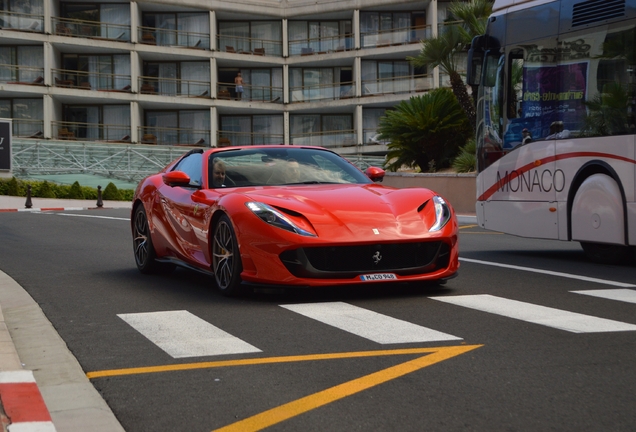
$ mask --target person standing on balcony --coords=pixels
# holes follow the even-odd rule
[[[237,76],[235,78],[235,87],[236,97],[237,101],[242,99],[243,89],[243,79],[241,75],[241,72],[238,72]]]

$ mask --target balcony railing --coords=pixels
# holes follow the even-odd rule
[[[139,142],[142,144],[159,145],[174,146],[188,146],[203,147],[210,146],[210,130],[197,130],[186,128],[168,128],[152,126],[141,126],[139,129]]]
[[[303,55],[322,54],[330,52],[339,52],[354,49],[354,38],[352,34],[346,34],[338,36],[295,40],[289,40],[289,55]]]
[[[362,83],[362,95],[365,96],[384,94],[411,93],[416,92],[427,91],[433,89],[433,77],[428,75],[416,75],[397,77],[386,78],[375,80],[364,80]]]
[[[264,132],[262,133],[232,131],[218,130],[218,147],[249,145],[274,144],[282,144],[284,141],[284,135]]]
[[[329,131],[315,132],[296,134],[292,134],[290,138],[293,145],[307,145],[327,147],[339,147],[356,146],[356,134],[354,130],[339,130],[337,131]]]
[[[44,15],[28,14],[3,10],[0,13],[0,28],[7,30],[13,30],[34,32],[43,33],[44,29]]]
[[[130,135],[131,130],[130,125],[113,125],[93,123],[86,123],[62,121],[60,122],[51,122],[53,133],[53,139],[66,140],[99,141],[126,143],[130,143],[131,140]]]
[[[53,86],[67,88],[75,88],[87,90],[111,91],[122,92],[131,92],[131,77],[127,75],[105,73],[58,69],[51,69]]]
[[[32,67],[16,65],[0,64],[0,82],[11,84],[42,85],[44,85],[44,68],[38,67]]]
[[[138,39],[140,43],[161,46],[173,46],[193,48],[206,49],[210,49],[210,37],[208,33],[192,32],[188,31],[148,27],[139,27]]]
[[[333,100],[338,99],[350,98],[355,96],[355,82],[340,82],[342,83],[326,84],[312,86],[290,87],[290,102],[295,103],[329,99]]]
[[[256,101],[276,103],[283,103],[282,99],[283,91],[282,87],[259,86],[248,84],[243,84],[243,93],[240,100],[245,101]],[[217,99],[227,99],[238,100],[238,96],[235,90],[235,83],[220,83],[218,83],[217,94]]]
[[[18,119],[14,118],[12,122],[12,132],[14,137],[22,138],[43,139],[43,120],[23,119]]]
[[[365,48],[384,47],[394,45],[399,45],[417,43],[422,40],[430,38],[432,35],[430,26],[412,26],[387,30],[361,33],[361,47]]]
[[[254,55],[269,56],[282,57],[282,41],[278,40],[268,40],[226,35],[217,35],[218,46],[218,50],[230,53],[234,53]]]
[[[176,96],[199,97],[210,98],[210,83],[207,81],[185,80],[180,79],[139,76],[139,85],[140,93],[145,94],[154,94],[168,96]]]
[[[54,33],[58,35],[65,36],[88,38],[101,39],[126,42],[130,41],[131,26],[119,24],[81,20],[57,17],[53,17],[52,20]]]

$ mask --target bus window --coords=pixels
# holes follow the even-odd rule
[[[483,85],[480,89],[480,105],[483,104],[484,108],[483,124],[478,125],[480,137],[478,139],[478,165],[480,170],[484,169],[498,159],[503,156],[502,144],[503,108],[504,71],[503,69],[504,57],[498,53],[491,53],[489,52],[485,59]]]
[[[634,105],[635,98],[634,69],[636,62],[634,41],[636,36],[635,27],[620,25],[613,29],[609,29],[570,36],[561,39],[560,48],[563,52],[561,66],[561,89],[564,102],[563,123],[565,129],[582,136],[602,136],[631,134],[635,132]]]

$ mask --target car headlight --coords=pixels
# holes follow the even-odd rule
[[[434,205],[435,217],[435,222],[428,231],[433,232],[442,229],[451,218],[451,212],[450,208],[443,198],[439,196],[434,196],[432,199]]]
[[[247,202],[246,205],[255,215],[268,224],[300,235],[315,237],[313,233],[307,231],[301,228],[279,211],[269,205],[259,202]]]

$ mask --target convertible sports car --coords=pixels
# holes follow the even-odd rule
[[[324,148],[279,145],[194,149],[170,164],[160,172],[141,181],[134,195],[131,222],[135,261],[142,273],[169,271],[178,265],[213,274],[220,292],[233,296],[248,284],[315,287],[337,285],[366,284],[382,281],[444,281],[455,276],[458,269],[458,230],[456,217],[450,204],[431,190],[420,188],[397,189],[376,184],[385,177],[382,168],[370,167],[364,173],[341,156]]]

